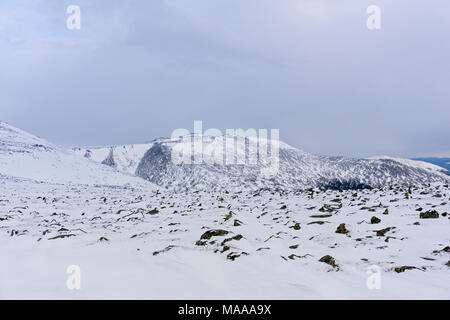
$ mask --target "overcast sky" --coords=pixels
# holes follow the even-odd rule
[[[202,120],[204,128],[279,128],[281,140],[309,152],[328,155],[365,156],[384,154],[401,157],[450,155],[450,2],[446,0],[338,0],[153,0],[149,1],[115,0],[0,0],[0,119],[53,142],[68,146],[122,144],[144,142],[160,136],[170,136],[175,128],[193,129],[193,120]],[[382,8],[382,30],[368,31],[366,9],[373,3]],[[66,9],[71,3],[81,7],[81,30],[66,29]]]

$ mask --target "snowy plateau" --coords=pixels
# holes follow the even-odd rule
[[[176,139],[157,139],[149,143],[107,147],[66,149],[0,121],[0,299],[302,299],[450,299],[450,177],[445,169],[424,162],[383,156],[364,159],[316,156],[280,142],[278,174],[269,178],[259,175],[260,167],[243,165],[174,164],[170,157],[172,148],[180,145]],[[80,287],[72,291],[67,284],[69,266],[79,266]],[[208,146],[215,143],[214,137],[192,136]],[[379,282],[376,288],[369,285],[374,270],[378,270]],[[246,151],[237,149],[238,156]]]

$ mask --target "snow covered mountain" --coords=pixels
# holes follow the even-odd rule
[[[448,174],[449,174],[448,170],[440,166],[421,160],[414,160],[401,158],[397,158],[383,155],[381,156],[374,156],[367,159],[378,160],[391,160],[404,164],[408,166],[424,169],[428,171],[436,173],[437,172]]]
[[[412,160],[422,161],[423,162],[432,164],[443,168],[447,170],[446,174],[450,175],[450,158],[446,157],[427,157],[423,158],[413,158]]]
[[[383,156],[366,159],[357,159],[313,155],[280,142],[277,153],[276,172],[270,175],[264,174],[273,164],[270,152],[266,158],[259,148],[259,142],[271,145],[274,141],[249,138],[241,139],[236,136],[224,136],[220,137],[193,135],[173,139],[161,138],[148,143],[98,148],[77,148],[66,150],[33,135],[0,121],[0,174],[48,182],[63,183],[122,185],[126,184],[139,185],[146,184],[140,177],[150,182],[147,187],[155,185],[181,191],[192,189],[201,190],[271,189],[290,190],[318,187],[334,189],[345,189],[375,187],[390,185],[407,185],[438,182],[449,183],[449,177],[444,174],[445,169],[425,162]],[[188,157],[180,162],[174,161],[173,156],[186,153]]]
[[[73,152],[57,146],[33,135],[0,121],[0,175],[9,176],[53,183],[101,185],[129,185],[151,187],[155,186],[150,183],[146,183],[137,177],[120,172],[107,166],[101,165],[91,160],[81,157]]]
[[[177,139],[159,139],[147,144],[116,146],[104,148],[73,149],[79,154],[128,173],[133,173],[160,186],[176,190],[188,190],[193,188],[199,190],[259,189],[263,188],[289,190],[316,187],[339,189],[378,187],[389,185],[407,185],[449,181],[442,168],[417,161],[391,158],[357,159],[338,157],[318,156],[299,150],[281,142],[279,144],[279,161],[277,173],[271,176],[261,174],[268,166],[256,149],[249,148],[249,142],[239,144],[236,137],[225,136],[219,137],[193,135]],[[203,159],[202,163],[177,163],[171,160],[173,155],[188,150],[191,159]],[[258,160],[256,164],[250,165],[248,159],[255,154]],[[236,160],[234,164],[225,164],[226,157]],[[203,147],[195,149],[194,145]],[[267,145],[274,142],[268,140]],[[206,157],[204,150],[208,150]]]
[[[74,148],[72,150],[79,155],[97,162],[105,164],[127,173],[134,175],[141,160],[145,154],[153,145],[153,143],[147,143],[145,144],[137,144],[117,146],[105,147]]]
[[[0,299],[231,299],[343,299],[448,299],[450,295],[449,269],[450,235],[450,210],[448,177],[420,163],[389,159],[351,159],[315,156],[280,143],[278,174],[266,170],[274,158],[261,156],[251,143],[233,145],[238,137],[226,136],[224,149],[219,137],[193,136],[176,139],[159,139],[147,144],[104,148],[78,149],[75,154],[9,125],[0,122],[0,285]],[[422,184],[410,187],[399,186],[359,190],[288,190],[303,186],[356,187],[360,184],[415,183]],[[69,265],[82,268],[82,290],[69,290],[64,275]],[[375,266],[382,277],[382,290],[368,290],[368,274]],[[176,164],[179,153],[188,155],[184,160],[203,160],[198,164]],[[245,164],[219,164],[224,155]],[[163,191],[141,177],[172,189]],[[263,187],[284,189],[280,192],[251,189]]]

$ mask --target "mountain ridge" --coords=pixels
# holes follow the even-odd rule
[[[74,149],[78,154],[90,153],[92,158],[99,162],[105,161],[107,157],[114,159],[117,169],[136,175],[163,187],[179,190],[200,189],[210,189],[246,188],[253,189],[265,188],[274,189],[301,189],[315,187],[338,189],[379,187],[392,184],[399,184],[404,185],[426,183],[439,181],[448,182],[448,178],[445,174],[445,169],[423,162],[384,156],[365,159],[314,155],[300,150],[280,142],[280,165],[278,174],[270,178],[261,177],[260,172],[263,166],[233,165],[220,165],[220,161],[198,164],[174,164],[171,158],[174,146],[181,150],[192,148],[189,144],[193,142],[184,140],[163,138],[147,144],[113,146],[105,148],[91,149],[78,148]],[[211,148],[215,137],[207,136],[200,136],[205,149]],[[243,157],[243,153],[247,151],[242,148],[237,151],[237,157]],[[195,150],[192,156],[199,155]]]
[[[94,148],[75,148],[67,150],[6,123],[0,122],[0,174],[39,180],[66,183],[145,184],[145,180],[160,187],[181,191],[191,190],[270,189],[291,190],[312,188],[337,189],[349,189],[374,188],[389,185],[407,185],[440,182],[448,183],[450,179],[443,168],[426,162],[381,156],[364,159],[314,155],[295,148],[282,142],[270,140],[255,140],[255,138],[238,136],[215,136],[191,135],[174,139],[160,138],[148,143]],[[183,158],[179,164],[171,157],[188,152],[188,157]],[[270,145],[263,153],[259,147]],[[191,163],[190,159],[201,159]]]

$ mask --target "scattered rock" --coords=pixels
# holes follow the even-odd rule
[[[405,272],[407,270],[419,269],[420,270],[419,268],[412,266],[400,266],[402,267],[398,267],[394,268],[395,272],[400,273]]]
[[[375,231],[377,236],[381,237],[385,236],[385,234],[393,229],[395,229],[395,227],[389,227],[379,230],[375,230]]]
[[[381,222],[381,219],[378,218],[374,216],[371,218],[371,224],[377,224]]]
[[[153,252],[153,256],[155,256],[163,252],[166,252],[170,250],[175,246],[171,245],[163,249],[162,250]]]
[[[299,223],[295,223],[295,224],[292,228],[295,230],[300,230],[301,228]]]
[[[333,216],[330,214],[324,214],[322,215],[312,215],[309,217],[314,218],[327,218]]]
[[[225,217],[224,221],[227,221],[232,218],[233,214],[231,211],[230,211],[228,215]]]
[[[292,254],[288,256],[289,259],[294,260],[296,258],[306,258],[307,256],[311,256],[310,254],[306,254],[302,256],[297,255],[293,254]]]
[[[435,210],[428,210],[430,211],[422,212],[420,214],[420,218],[423,219],[427,219],[431,218],[436,219],[434,218],[439,218],[439,213]]]
[[[325,255],[327,256],[323,256],[320,260],[319,258],[319,262],[323,262],[333,267],[334,268],[338,266],[336,263],[335,259],[331,256],[329,255]]]
[[[229,238],[228,238],[222,241],[221,245],[223,246],[226,243],[233,240],[237,240],[238,241],[242,239],[243,237],[243,236],[239,234],[233,237]]]
[[[48,239],[48,240],[52,240],[66,238],[74,236],[77,236],[74,234],[65,234],[63,235],[59,235]]]
[[[241,226],[243,224],[240,220],[236,219],[235,218],[233,226],[238,227],[236,226]]]
[[[160,212],[159,211],[159,210],[155,208],[155,209],[149,211],[146,213],[150,215],[154,215]]]
[[[241,254],[239,254],[235,252],[232,252],[227,255],[227,259],[234,261],[234,260],[242,255],[247,255],[249,254],[245,252],[241,252]]]
[[[336,209],[329,205],[325,204],[318,210],[321,212],[331,212],[336,211]]]
[[[346,234],[350,232],[346,229],[345,223],[343,223],[339,225],[336,230],[335,233]]]
[[[212,238],[210,237],[217,236],[223,236],[228,234],[229,232],[225,230],[217,229],[215,230],[211,230],[207,231],[203,234],[202,235],[200,239],[203,239],[208,240]]]
[[[331,223],[328,221],[315,221],[308,223],[308,225],[317,224],[322,225],[326,223]]]

